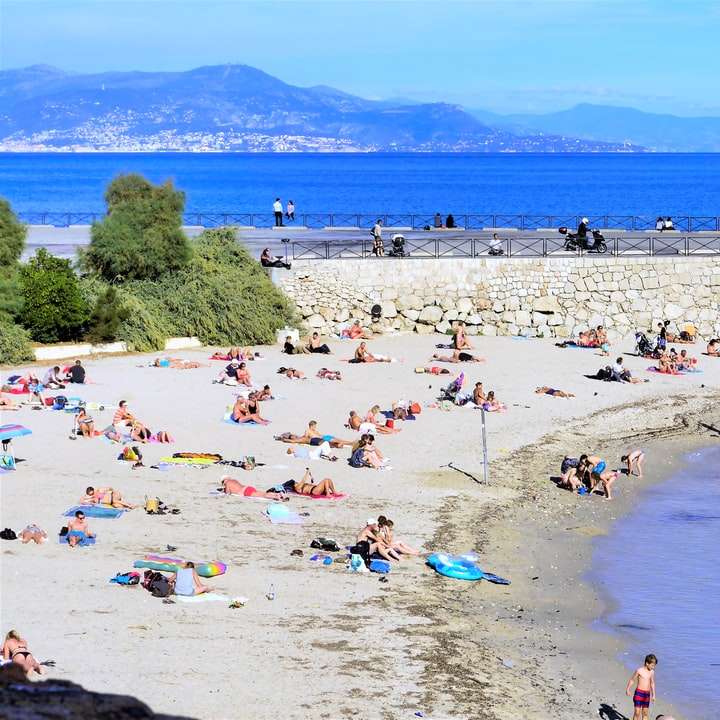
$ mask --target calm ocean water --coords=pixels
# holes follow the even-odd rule
[[[560,154],[379,154],[0,154],[0,195],[8,198],[17,211],[96,212],[103,211],[103,190],[112,177],[121,172],[140,172],[155,182],[170,178],[186,192],[188,212],[254,211],[269,212],[275,196],[296,201],[297,212],[377,212],[557,214],[690,215],[720,215],[720,154]]]
[[[629,640],[628,653],[621,659],[633,670],[648,652],[658,655],[657,683],[661,692],[692,720],[716,720],[720,715],[720,500],[720,483],[717,469],[720,464],[720,448],[714,447],[687,456],[685,465],[670,479],[645,491],[630,514],[618,521],[610,534],[597,542],[594,555],[592,577],[610,598],[615,608],[600,623],[602,628],[621,634]],[[658,705],[651,713],[652,718],[663,709]]]

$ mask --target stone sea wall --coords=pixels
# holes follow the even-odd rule
[[[277,271],[276,281],[297,306],[308,327],[324,333],[336,332],[339,324],[357,318],[377,331],[446,332],[454,320],[464,320],[469,334],[571,337],[581,330],[603,324],[612,338],[623,337],[636,329],[651,330],[660,320],[668,319],[681,329],[684,323],[693,322],[703,338],[720,337],[720,259],[683,257],[625,257],[511,259],[414,259],[378,258],[295,262],[291,271]],[[373,323],[370,310],[375,303],[382,307],[382,317]]]

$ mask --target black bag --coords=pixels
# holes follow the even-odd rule
[[[170,583],[166,577],[161,575],[159,578],[154,579],[150,587],[150,591],[153,597],[168,597],[171,593]]]
[[[13,530],[9,528],[5,528],[4,530],[0,531],[0,538],[6,540],[13,540],[17,539],[17,534]]]
[[[366,566],[369,566],[370,560],[370,542],[362,540],[348,550],[351,555],[355,554],[361,556]]]
[[[334,540],[330,540],[322,537],[318,537],[313,540],[310,545],[311,548],[320,549],[327,552],[337,552],[341,549]]]

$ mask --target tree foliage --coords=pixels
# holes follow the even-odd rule
[[[102,222],[92,224],[91,242],[84,258],[87,265],[108,281],[153,279],[187,266],[191,256],[190,244],[182,230],[182,216],[185,200],[183,193],[176,190],[170,182],[160,185],[154,185],[141,176],[132,174],[118,176],[109,185],[105,195],[108,213]]]
[[[15,364],[34,359],[34,355],[32,349],[28,332],[19,326],[12,323],[0,320],[0,364]]]
[[[9,320],[17,314],[21,307],[19,280],[19,261],[25,245],[26,228],[17,218],[13,212],[9,203],[4,199],[0,197],[0,319]]]
[[[89,328],[86,339],[94,343],[104,343],[114,341],[118,335],[121,326],[129,317],[129,312],[120,299],[116,287],[108,286],[97,298],[88,324]]]
[[[20,276],[23,304],[20,320],[22,324],[30,333],[34,341],[48,343],[80,339],[89,316],[89,307],[80,289],[77,277],[73,271],[69,260],[58,258],[51,255],[42,247],[29,262],[21,268]]]

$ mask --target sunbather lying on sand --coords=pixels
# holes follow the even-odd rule
[[[294,368],[279,367],[277,374],[282,374],[291,379],[307,379],[304,373]]]
[[[455,350],[451,356],[435,354],[432,356],[432,360],[439,362],[457,363],[462,362],[485,362],[484,358],[476,357],[467,352],[459,350]]]
[[[30,542],[35,542],[35,544],[41,544],[47,540],[47,533],[36,524],[33,523],[26,526],[20,533],[19,538],[23,544],[27,544]]]
[[[9,397],[4,396],[0,390],[0,408],[3,410],[8,410],[15,411],[20,409],[18,405]]]
[[[13,664],[19,665],[28,677],[33,671],[42,675],[42,669],[40,665],[32,654],[28,649],[27,642],[16,630],[10,630],[6,636],[2,648],[2,658],[5,660],[11,660]]]
[[[317,428],[317,421],[312,420],[309,424],[307,430],[302,435],[298,435],[287,432],[274,437],[275,439],[286,443],[310,445],[313,446],[319,446],[325,443],[329,443],[330,447],[339,448],[353,445],[355,441],[339,439],[331,435],[324,435],[319,432]]]
[[[365,342],[361,342],[354,355],[353,362],[358,363],[388,362],[392,362],[392,359],[388,357],[380,355],[374,355],[370,353]]]
[[[537,387],[535,391],[536,394],[544,394],[556,397],[567,398],[573,398],[576,396],[574,394],[560,390],[551,388],[547,386],[543,386],[541,387]]]
[[[311,471],[307,467],[301,481],[295,481],[293,485],[293,489],[296,494],[319,496],[321,495],[330,496],[337,494],[333,481],[329,478],[325,478],[321,481],[315,484]]]
[[[342,380],[341,371],[336,371],[330,370],[326,368],[321,368],[318,372],[316,376],[321,379],[336,380]]]
[[[269,499],[280,501],[289,501],[288,497],[282,493],[271,491],[263,492],[250,485],[246,485],[228,475],[221,476],[221,490],[226,494],[237,494],[246,497],[253,497]]]
[[[164,358],[156,358],[152,364],[153,367],[168,367],[176,369],[194,369],[206,366],[194,361],[185,361],[180,358],[174,358],[166,357]]]
[[[436,375],[444,374],[448,374],[451,372],[446,368],[441,368],[437,366],[430,366],[426,367],[415,368],[415,373],[424,373]]]
[[[91,486],[87,486],[85,495],[80,499],[78,504],[83,505],[89,505],[100,504],[109,505],[118,509],[133,509],[137,507],[124,501],[120,492],[110,487],[106,487],[95,489]]]
[[[313,460],[324,459],[332,461],[337,461],[337,457],[331,454],[331,448],[329,442],[324,442],[317,446],[313,447],[305,444],[294,444],[287,449],[287,454],[300,459],[309,459]]]

